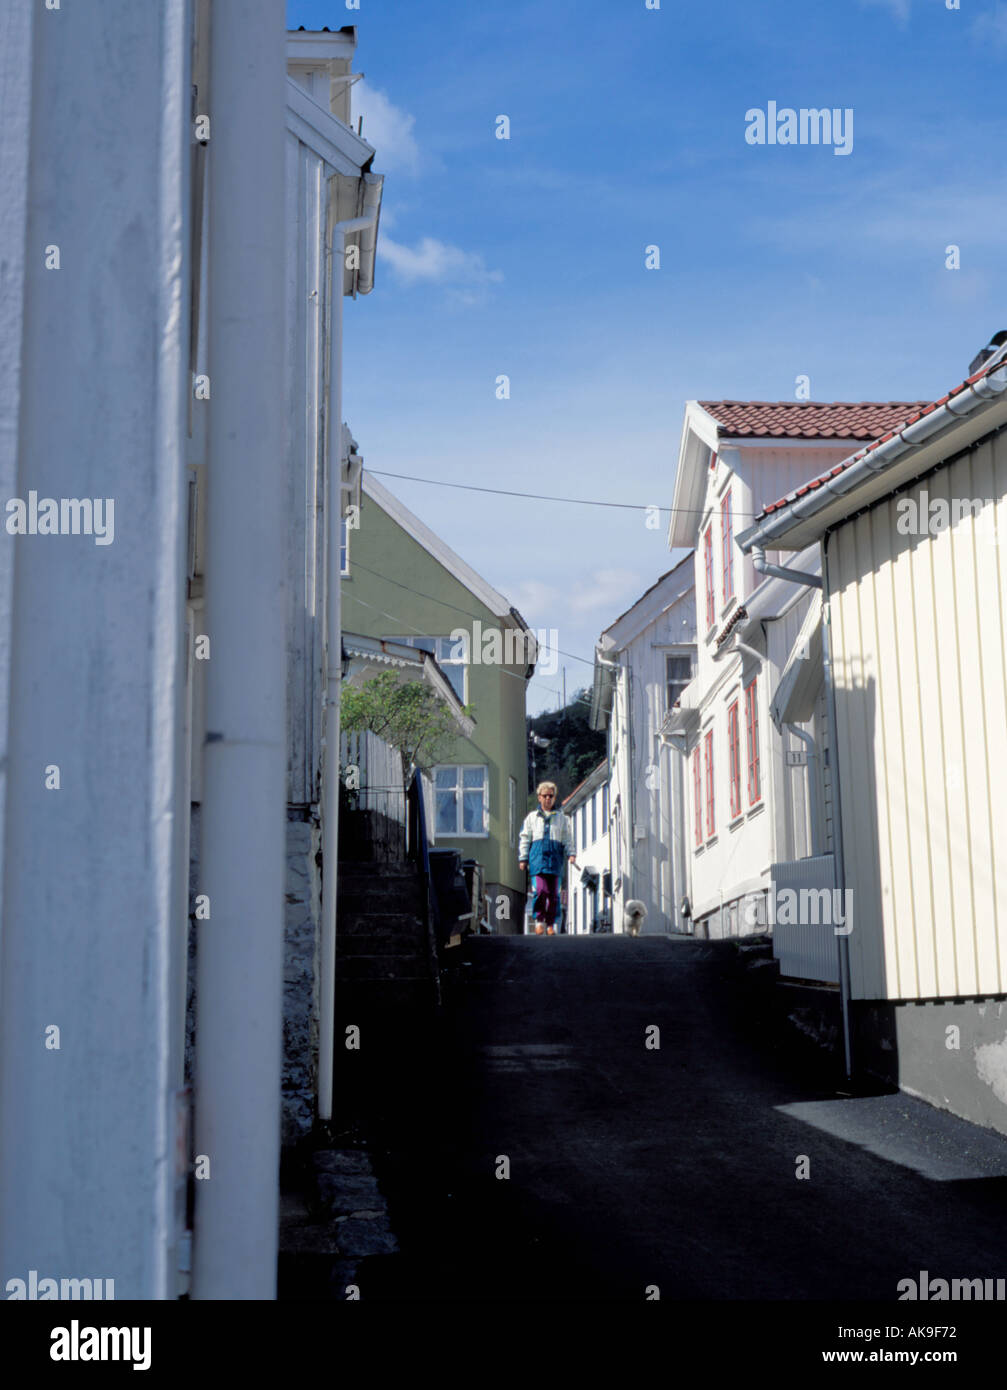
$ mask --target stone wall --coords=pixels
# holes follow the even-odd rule
[[[286,862],[282,1086],[282,1144],[292,1144],[311,1130],[314,1119],[319,1037],[319,982],[321,903],[321,877],[317,861],[320,845],[320,829],[317,807],[288,807]]]

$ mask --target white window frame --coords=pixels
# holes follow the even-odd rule
[[[489,822],[490,816],[489,798],[490,785],[488,764],[439,764],[433,768],[434,827],[438,840],[451,838],[466,839],[489,839]],[[477,789],[464,787],[463,778],[457,774],[479,768],[483,774],[483,829],[479,831],[468,831],[458,828],[462,820],[463,799],[458,793]],[[455,784],[453,788],[456,798],[455,806],[456,814],[454,831],[442,830],[438,822],[438,796],[448,788],[438,786],[437,773],[451,769],[456,773]]]
[[[349,536],[350,528],[348,524],[349,518],[343,515],[341,525],[340,566],[340,576],[350,576],[350,541]]]

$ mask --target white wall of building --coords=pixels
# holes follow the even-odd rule
[[[3,310],[0,320],[0,472],[6,497],[109,498],[114,502],[115,540],[103,546],[87,535],[0,535],[0,618],[11,736],[5,752],[0,1031],[0,1276],[113,1277],[118,1299],[174,1296],[175,1090],[181,1083],[186,891],[184,790],[185,588],[187,489],[191,7],[185,0],[152,5],[106,0],[99,6],[7,5],[0,16],[0,220]]]
[[[615,925],[620,929],[626,902],[634,898],[647,905],[646,932],[662,932],[688,929],[678,911],[680,866],[684,861],[681,777],[669,750],[661,737],[661,727],[668,711],[668,657],[685,659],[695,668],[695,609],[693,577],[686,562],[664,576],[605,632],[599,651],[604,659],[618,664],[611,674],[612,692],[608,726],[611,775],[611,822]]]
[[[737,533],[766,497],[792,486],[844,454],[844,448],[755,447],[723,446],[708,477],[694,560],[697,619],[699,627],[697,675],[687,697],[698,713],[685,741],[683,772],[692,921],[699,934],[714,937],[738,935],[756,929],[745,918],[743,899],[766,892],[772,862],[804,858],[812,851],[807,767],[787,765],[787,753],[801,753],[805,746],[792,732],[775,728],[769,708],[780,677],[818,590],[761,575],[737,544]],[[754,681],[757,721],[758,785],[754,798],[750,789],[748,691]],[[731,805],[731,709],[736,706],[740,805]],[[823,824],[828,822],[822,783],[823,759],[812,766],[812,784]],[[725,585],[724,509],[730,496],[730,581]],[[824,704],[821,700],[815,718],[805,727],[821,747],[824,736]],[[708,605],[706,533],[712,536],[712,604]],[[709,821],[708,735],[712,754],[713,823]],[[700,825],[697,833],[696,759],[698,755]],[[730,650],[739,638],[751,651]]]
[[[595,907],[594,897],[582,883],[580,870],[591,868],[598,872],[597,911],[599,915],[610,911],[611,901],[604,894],[600,877],[607,872],[611,873],[611,848],[609,830],[610,787],[607,778],[564,806],[564,811],[573,824],[576,847],[577,868],[570,868],[568,875],[568,890],[567,931],[573,934],[591,933]]]

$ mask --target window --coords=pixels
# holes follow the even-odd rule
[[[757,678],[753,678],[752,682],[745,688],[748,768],[748,784],[749,804],[754,806],[761,798],[759,763],[757,691]]]
[[[712,524],[707,527],[704,536],[704,558],[706,589],[706,624],[708,629],[714,625],[715,619]]]
[[[435,834],[449,836],[482,836],[488,834],[488,767],[461,765],[457,766],[439,766],[434,769],[435,815]]]
[[[723,586],[723,601],[725,605],[734,595],[733,566],[733,524],[731,494],[729,488],[724,498],[721,515]]]
[[[667,711],[672,710],[680,697],[682,692],[692,679],[692,662],[690,656],[678,656],[666,655]]]
[[[602,792],[602,831],[603,835],[607,831],[609,815],[609,786],[606,782],[603,787]]]
[[[702,827],[702,792],[700,750],[698,744],[693,755],[694,808],[695,832],[695,839],[697,847],[703,843]]]
[[[706,829],[708,838],[714,834],[715,830],[714,781],[713,730],[711,729],[706,732],[705,739],[705,762],[706,784]]]
[[[428,652],[434,656],[460,701],[465,703],[465,679],[466,663],[463,656],[464,648],[463,644],[448,637],[435,637],[386,635],[385,640],[392,641]]]
[[[591,837],[592,843],[597,840],[597,793],[593,793],[590,799],[591,821]]]
[[[585,802],[581,808],[581,839],[582,847],[586,847],[588,842],[587,837],[587,807]]]
[[[730,783],[730,813],[732,820],[741,813],[740,763],[739,716],[738,702],[734,701],[728,709],[728,740]]]
[[[349,561],[349,517],[343,516],[341,523],[340,564],[340,573],[343,577],[350,574]]]
[[[517,843],[517,786],[516,779],[512,776],[508,776],[508,812],[509,844],[512,849],[516,847]]]

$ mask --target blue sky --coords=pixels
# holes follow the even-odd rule
[[[685,400],[695,398],[794,399],[796,376],[809,375],[813,400],[936,398],[965,376],[970,359],[1007,320],[1003,247],[1006,149],[1002,96],[1007,76],[1007,0],[869,0],[664,0],[652,11],[642,1],[359,0],[289,0],[288,26],[358,25],[357,69],[367,74],[355,106],[386,177],[376,290],[346,308],[345,413],[370,469],[520,491],[669,507]],[[569,691],[590,682],[593,645],[605,627],[681,556],[667,552],[666,526],[648,531],[639,512],[488,496],[382,477],[381,481],[518,607],[532,628],[557,629]],[[744,113],[772,100],[780,107],[853,108],[855,143],[845,158],[826,146],[749,146]],[[535,676],[528,711],[555,706],[563,675]],[[660,246],[661,269],[645,269],[646,246]],[[945,269],[947,245],[960,246],[961,269]],[[498,375],[510,376],[511,399],[495,398]],[[500,114],[510,118],[511,140],[494,137]]]

